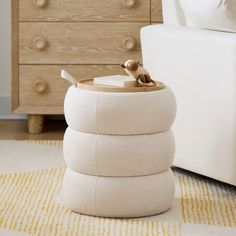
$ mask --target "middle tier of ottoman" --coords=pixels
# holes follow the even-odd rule
[[[68,127],[65,133],[63,145],[64,158],[68,167],[77,172],[97,176],[137,176],[157,174],[166,170],[170,167],[173,161],[175,150],[175,141],[171,130],[164,132],[154,134],[132,135],[109,135],[86,133],[76,131]]]

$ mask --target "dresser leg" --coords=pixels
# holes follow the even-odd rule
[[[32,134],[42,133],[43,129],[44,115],[34,115],[30,114],[29,116],[28,114],[28,132]]]

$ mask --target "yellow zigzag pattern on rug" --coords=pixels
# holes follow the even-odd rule
[[[182,213],[183,223],[194,223],[210,225],[218,226],[231,227],[236,227],[236,188],[232,186],[210,179],[200,176],[194,174],[188,173],[188,176],[184,175],[179,175],[178,177],[181,195],[181,209]]]
[[[32,235],[46,236],[49,235],[96,235],[94,236],[105,235],[124,236],[129,235],[142,236],[140,235],[179,236],[183,235],[183,231],[184,223],[202,224],[215,226],[236,227],[236,188],[232,186],[222,183],[200,176],[188,172],[184,172],[174,169],[176,184],[176,197],[179,202],[178,208],[180,212],[180,216],[176,216],[176,222],[161,222],[134,220],[120,220],[99,218],[81,215],[73,212],[66,208],[55,200],[58,195],[61,188],[65,167],[42,170],[36,172],[22,173],[0,174],[0,227],[25,232]],[[44,141],[36,140],[26,142],[54,146],[62,148],[62,141],[48,140]]]
[[[135,220],[121,220],[100,218],[81,215],[73,212],[66,208],[56,201],[56,198],[59,193],[61,186],[65,168],[58,168],[42,170],[35,172],[4,174],[0,175],[0,227],[27,233],[33,235],[43,236],[60,235],[92,235],[96,236],[103,235],[125,236],[132,235],[175,236],[181,236],[181,223],[170,223]]]

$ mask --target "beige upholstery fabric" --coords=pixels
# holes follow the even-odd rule
[[[174,195],[174,179],[170,167],[173,160],[175,149],[174,137],[170,128],[175,118],[176,112],[176,103],[174,93],[167,87],[158,91],[147,92],[119,93],[100,92],[85,90],[71,86],[66,94],[64,106],[66,120],[69,126],[65,134],[63,148],[65,161],[68,167],[64,177],[61,193],[62,200],[67,207],[77,212],[90,215],[106,217],[139,217],[157,214],[167,210],[171,206]]]
[[[236,92],[235,86],[236,72],[236,33],[219,32],[207,30],[194,29],[189,27],[177,27],[161,25],[153,25],[142,28],[141,33],[143,63],[153,77],[159,77],[167,84],[171,86],[177,97],[179,111],[173,129],[176,139],[176,153],[174,163],[176,166],[232,184],[236,186],[236,137],[235,133],[236,127],[236,108],[235,104]]]
[[[161,132],[168,130],[171,126],[174,120],[176,112],[176,104],[173,92],[167,87],[163,90],[150,92],[124,93],[114,93],[98,92],[80,89],[73,86],[71,86],[66,94],[64,106],[66,121],[71,128],[81,132],[108,134],[130,135],[133,134],[145,134]]]
[[[101,177],[86,175],[73,171],[69,167],[66,171],[63,182],[61,194],[62,200],[65,205],[74,211],[85,214],[97,216],[112,217],[135,217],[153,215],[167,210],[171,206],[174,196],[174,179],[171,169],[156,175],[154,175],[135,177]]]
[[[79,132],[68,127],[65,133],[63,144],[64,157],[67,165],[74,170],[85,174],[107,176],[130,176],[147,175],[162,172],[170,167],[173,161],[175,149],[175,144],[174,137],[171,130],[164,132],[155,134],[122,136],[123,135],[104,135]]]

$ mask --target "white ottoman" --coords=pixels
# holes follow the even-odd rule
[[[135,134],[146,134],[166,131],[170,128],[174,120],[176,112],[176,104],[173,92],[167,87],[160,90],[145,92],[130,92],[126,93],[118,92],[118,93],[87,90],[79,87],[78,88],[71,86],[68,91],[65,98],[64,108],[66,121],[71,128],[78,131],[83,132],[110,134],[130,135]]]
[[[62,199],[65,205],[74,211],[85,214],[106,217],[139,217],[157,214],[167,210],[171,206],[174,195],[174,179],[170,167],[173,161],[175,150],[175,144],[174,137],[170,129],[176,115],[176,102],[172,91],[167,87],[145,88],[141,87],[129,90],[103,87],[98,87],[83,81],[78,83],[78,87],[71,86],[66,94],[64,107],[66,120],[69,126],[65,133],[63,145],[64,158],[68,167],[64,177],[61,193]]]
[[[107,135],[79,132],[68,127],[65,133],[63,146],[64,158],[68,167],[75,171],[91,175],[112,176],[136,176],[154,174],[161,172],[169,168],[173,161],[175,150],[175,144],[174,137],[171,130],[164,132],[152,134],[138,135],[128,135],[124,136],[120,135]]]
[[[139,217],[153,215],[166,211],[171,205],[173,200],[175,187],[174,182],[174,178],[171,170],[169,169],[159,174],[134,177],[107,177],[87,175],[76,172],[68,168],[65,174],[62,188],[64,204],[69,208],[70,208],[77,212],[90,215],[106,217]]]

